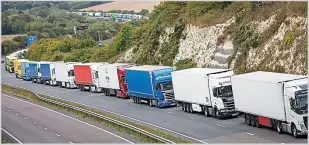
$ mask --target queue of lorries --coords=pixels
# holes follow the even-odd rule
[[[308,83],[307,76],[260,71],[236,75],[234,74],[233,70],[227,69],[203,68],[193,68],[182,70],[175,70],[171,67],[167,66],[140,65],[125,63],[118,63],[110,64],[101,62],[97,63],[63,62],[38,62],[8,57],[6,59],[6,68],[10,72],[13,63],[15,77],[36,83],[71,89],[77,88],[83,91],[89,91],[93,93],[103,93],[107,96],[115,96],[119,98],[130,98],[137,104],[145,103],[159,108],[164,107],[181,105],[183,111],[190,113],[195,112],[201,112],[207,116],[212,116],[218,119],[243,114],[245,122],[250,126],[259,127],[263,126],[275,129],[279,133],[287,132],[296,137],[307,135],[307,125]]]

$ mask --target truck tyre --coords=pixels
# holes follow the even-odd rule
[[[258,116],[253,117],[255,118],[255,127],[259,128],[260,127],[259,123],[259,119]]]
[[[187,112],[188,112],[187,107],[187,103],[184,103],[184,111]]]
[[[188,108],[189,112],[189,113],[193,113],[192,104],[190,102],[188,105],[189,110]]]
[[[211,116],[209,114],[209,110],[207,106],[204,106],[204,113],[206,117],[207,117]]]
[[[149,100],[149,103],[150,107],[153,107],[153,103],[152,100]]]
[[[280,121],[276,121],[276,129],[279,134],[282,134],[282,129],[281,122]]]
[[[136,98],[134,97],[132,97],[134,103],[136,103]]]
[[[217,107],[214,107],[214,117],[218,119],[220,119],[219,113]]]
[[[257,125],[256,121],[255,116],[252,115],[251,118],[252,122],[252,126],[255,127],[256,127],[256,123]]]
[[[248,125],[249,125],[249,121],[248,114],[244,114],[245,123]]]
[[[291,130],[293,137],[298,138],[299,136],[297,134],[297,130],[294,124],[291,125]]]
[[[185,108],[184,103],[182,103],[182,109],[184,112]]]

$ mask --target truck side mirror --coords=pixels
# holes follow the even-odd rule
[[[156,85],[156,90],[160,90],[159,84]]]

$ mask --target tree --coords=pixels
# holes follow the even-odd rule
[[[143,9],[137,14],[141,15],[145,16],[145,15],[149,14],[149,10],[145,9]]]

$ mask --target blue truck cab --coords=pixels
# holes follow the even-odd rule
[[[39,67],[38,69],[39,64],[38,66],[38,64],[40,63],[36,62],[29,62],[29,75],[33,83],[38,82],[39,77],[38,72]]]
[[[25,74],[23,78],[24,80],[29,81],[31,80],[30,76],[29,63],[30,62],[25,62],[24,67],[25,65]]]
[[[163,66],[141,65],[143,66],[138,66],[126,68],[126,80],[128,88],[128,93],[131,99],[136,103],[140,104],[144,102],[151,106],[155,106],[161,108],[161,107],[176,106],[178,102],[175,100],[172,82],[171,72],[173,71],[173,67]]]
[[[21,71],[21,75],[22,79],[27,81],[31,80],[30,76],[29,67],[29,61],[21,61],[20,65]]]

